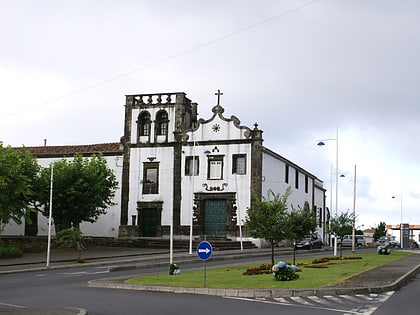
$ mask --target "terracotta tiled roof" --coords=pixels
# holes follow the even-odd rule
[[[99,144],[79,145],[52,146],[25,147],[36,157],[56,157],[73,156],[76,154],[89,155],[101,153],[105,156],[106,155],[122,155],[122,151],[120,151],[120,145],[119,141],[114,143],[103,143]]]

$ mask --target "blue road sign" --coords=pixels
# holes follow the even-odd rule
[[[202,260],[207,260],[211,257],[212,253],[212,247],[210,243],[206,241],[203,241],[198,244],[196,252],[197,252],[197,256]]]

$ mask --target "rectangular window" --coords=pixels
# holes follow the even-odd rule
[[[286,184],[289,183],[289,166],[287,163],[285,166],[285,182]]]
[[[223,156],[209,156],[208,159],[208,179],[215,179],[213,180],[219,179],[223,179]]]
[[[298,170],[295,170],[295,188],[298,189],[299,187],[299,174]]]
[[[232,156],[232,174],[238,174],[242,175],[246,174],[246,155],[244,154],[236,154]]]
[[[143,191],[142,189],[143,194],[158,194],[159,172],[159,163],[144,163],[143,174]]]
[[[308,188],[309,184],[308,177],[309,176],[305,175],[305,193],[308,193],[309,189],[309,186]]]
[[[198,176],[199,174],[199,158],[198,156],[192,157],[194,156],[187,156],[185,159],[185,176],[192,176],[194,173],[194,176]]]

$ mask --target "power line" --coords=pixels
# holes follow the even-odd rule
[[[281,12],[273,16],[235,31],[209,41],[199,45],[179,52],[167,57],[163,58],[139,68],[126,72],[88,86],[61,96],[35,105],[0,117],[2,119],[21,114],[58,101],[84,92],[106,84],[108,83],[144,70],[168,61],[193,52],[227,39],[254,28],[304,8],[317,2],[320,0],[312,0]]]

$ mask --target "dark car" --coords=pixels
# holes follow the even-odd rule
[[[321,237],[318,235],[311,235],[300,240],[295,243],[295,249],[313,249],[317,248],[321,249],[323,245],[323,243]]]

